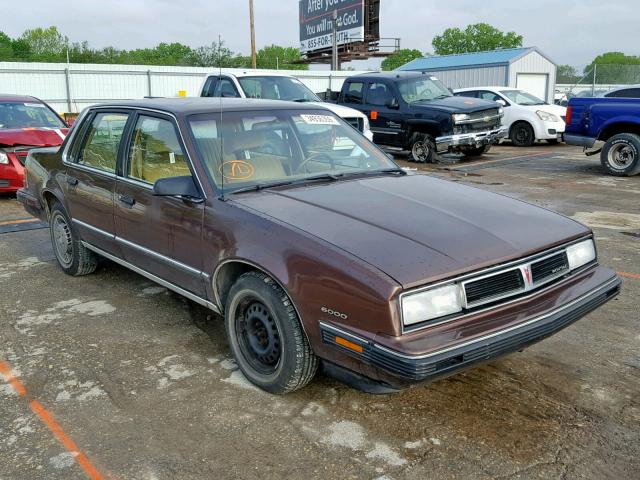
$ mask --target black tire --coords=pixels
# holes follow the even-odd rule
[[[532,127],[529,123],[520,121],[522,122],[518,122],[511,127],[510,138],[512,142],[515,146],[524,147],[532,146],[535,140],[535,136],[534,131]]]
[[[225,308],[225,325],[231,350],[240,369],[250,382],[269,393],[282,394],[294,391],[303,387],[312,380],[317,370],[319,362],[308,343],[302,328],[300,320],[290,299],[280,286],[269,276],[260,272],[252,271],[241,275],[230,290]]]
[[[601,163],[603,167],[610,175],[619,176],[631,176],[640,173],[640,135],[628,133],[622,133],[609,138],[606,142],[601,153]]]
[[[55,202],[51,205],[49,217],[49,225],[50,235],[55,256],[62,270],[69,275],[76,276],[86,275],[94,272],[98,264],[98,256],[82,244],[79,236],[73,227],[70,219],[65,210],[59,202]]]
[[[483,145],[485,146],[470,148],[466,148],[468,149],[463,150],[464,155],[470,157],[480,156],[484,154],[489,152],[491,148],[491,145]]]
[[[427,134],[417,132],[412,135],[408,148],[410,152],[408,160],[419,163],[437,163],[437,157],[435,141],[433,137]]]

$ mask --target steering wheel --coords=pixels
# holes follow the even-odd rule
[[[294,169],[293,174],[301,173],[300,171],[306,164],[312,160],[316,160],[322,158],[327,159],[333,170],[334,163],[334,159],[327,154],[323,152],[317,152],[311,154],[305,159]]]

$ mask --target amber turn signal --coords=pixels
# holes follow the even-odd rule
[[[344,347],[359,353],[363,353],[363,346],[359,345],[341,337],[336,336],[335,338],[335,342],[340,345]]]

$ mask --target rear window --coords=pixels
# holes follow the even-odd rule
[[[0,129],[42,128],[56,128],[54,129],[67,128],[64,123],[52,110],[42,103],[34,101],[35,102],[0,102]]]

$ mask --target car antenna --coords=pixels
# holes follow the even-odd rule
[[[220,200],[225,202],[224,189],[224,164],[223,151],[224,153],[223,144],[223,130],[222,126],[223,118],[222,91],[220,90],[219,104],[220,110],[220,120],[219,125],[217,130],[220,132],[220,161],[221,165],[220,169],[221,177],[221,191]],[[216,87],[218,86],[220,81],[222,77],[221,54],[221,36],[219,33],[218,50],[218,62],[219,72],[218,81]]]

